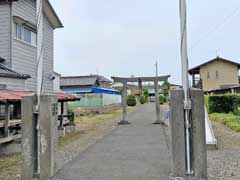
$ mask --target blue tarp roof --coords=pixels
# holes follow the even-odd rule
[[[111,89],[101,88],[93,88],[91,89],[74,89],[64,90],[65,93],[80,94],[86,94],[90,93],[101,94],[113,94],[120,95],[120,91]]]

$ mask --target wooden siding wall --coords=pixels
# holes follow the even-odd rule
[[[1,4],[0,2],[0,57],[6,59],[5,65],[10,66],[10,40],[10,6],[7,4]]]
[[[32,77],[26,81],[26,90],[35,91],[36,89],[36,83],[37,61],[37,48],[17,40],[13,40],[12,59],[12,65],[13,69],[21,73],[28,74]],[[53,92],[53,81],[49,79],[49,75],[53,72],[53,29],[45,15],[44,16],[43,22],[44,24],[44,37],[43,41],[44,47],[43,53],[44,61],[44,83],[43,92]],[[13,16],[18,16],[36,25],[36,18],[35,20],[36,12],[36,4],[35,0],[20,0],[13,3]],[[13,32],[14,32],[14,27],[12,28]]]
[[[25,85],[24,81],[26,80],[22,79],[18,79],[12,78],[0,77],[0,84],[5,84],[7,85],[7,89],[20,91],[24,91],[25,89]]]
[[[238,73],[239,73],[238,66],[231,63],[226,62],[219,60],[210,63],[200,68],[200,74],[204,91],[210,91],[212,90],[221,88],[221,86],[228,85],[233,85],[237,86],[239,84]],[[216,71],[218,71],[219,76],[218,77],[217,79],[216,75]],[[208,79],[207,75],[208,77],[208,71],[210,76]]]
[[[53,57],[54,59],[53,52],[54,51],[53,42],[54,40],[53,29],[50,24],[46,16],[44,15],[43,21],[44,25],[43,41],[44,49],[43,53],[44,63],[43,62],[44,70],[44,84],[43,88],[45,92],[53,91],[53,80],[50,80],[49,77],[53,72],[53,62],[54,64]]]

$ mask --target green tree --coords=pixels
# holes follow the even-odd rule
[[[163,95],[160,95],[159,98],[160,104],[163,104],[167,102],[167,98]]]
[[[167,81],[166,81],[162,84],[163,94],[166,98],[167,98],[169,94],[170,87],[170,83]]]
[[[143,92],[144,97],[145,95],[146,102],[148,102],[149,94],[148,89],[144,89]]]

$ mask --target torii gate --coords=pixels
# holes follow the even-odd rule
[[[160,117],[160,108],[159,95],[158,90],[159,82],[167,81],[170,76],[171,75],[168,75],[164,76],[146,77],[112,77],[115,83],[122,83],[123,85],[122,100],[123,118],[118,124],[120,125],[129,124],[131,123],[126,119],[127,115],[127,83],[130,82],[137,82],[139,85],[140,92],[142,92],[143,91],[142,86],[142,82],[154,82],[155,93],[156,111],[156,121],[152,124],[163,124],[163,122]]]

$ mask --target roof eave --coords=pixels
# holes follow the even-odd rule
[[[0,72],[0,77],[13,78],[22,79],[26,79],[24,80],[31,78],[29,75],[22,75],[24,76],[16,75],[12,75],[1,73]]]
[[[64,27],[60,19],[57,15],[57,14],[54,9],[50,2],[48,1],[50,0],[46,0],[44,1],[43,2],[43,10],[51,24],[54,29],[58,28],[62,28]]]

